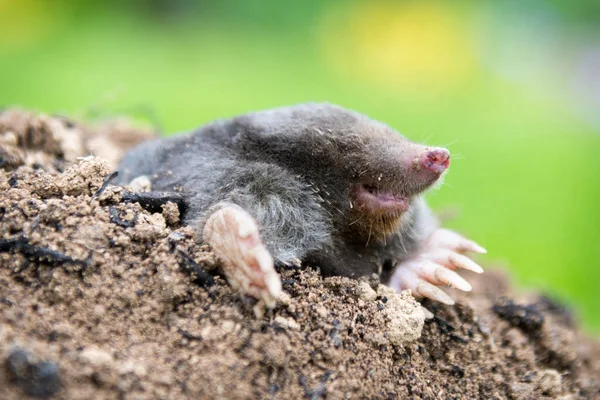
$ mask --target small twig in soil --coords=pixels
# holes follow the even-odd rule
[[[449,333],[455,331],[456,327],[451,324],[447,321],[435,315],[431,321],[436,323],[436,324],[439,328],[441,332],[445,333]]]
[[[80,260],[76,259],[52,249],[35,246],[30,244],[25,236],[20,236],[13,238],[0,240],[0,252],[18,252],[29,258],[32,261],[37,261],[46,263],[53,266],[64,265],[79,265],[83,267],[87,267],[92,259]]]
[[[189,340],[201,341],[203,339],[201,335],[196,335],[192,334],[185,330],[181,328],[178,328],[177,331],[185,338]]]
[[[456,334],[450,332],[449,337],[455,341],[463,344],[467,344],[470,342],[469,339],[467,339]]]
[[[122,201],[128,203],[139,203],[141,207],[152,213],[162,212],[162,206],[167,204],[169,202],[175,203],[179,209],[180,215],[183,215],[187,209],[186,197],[180,193],[174,192],[141,192],[137,193],[128,191],[124,191],[122,195]]]
[[[206,288],[210,287],[214,285],[214,280],[213,276],[208,273],[187,254],[186,252],[177,247],[176,252],[184,262],[180,265],[180,269],[190,275],[193,283]]]
[[[101,187],[92,195],[91,200],[93,200],[101,195],[106,189],[113,180],[117,177],[119,173],[118,171],[114,171],[114,172],[107,176],[104,181]]]

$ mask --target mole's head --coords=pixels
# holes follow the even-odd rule
[[[447,169],[450,162],[450,155],[447,149],[421,145],[410,141],[386,125],[354,112],[327,104],[307,104],[246,115],[233,120],[239,134],[238,139],[248,153],[253,153],[287,167],[305,178],[316,190],[340,226],[347,226],[347,232],[362,238],[383,238],[397,229],[401,216],[409,210],[412,199],[434,184]]]
[[[367,236],[367,241],[372,235],[376,240],[386,237],[397,229],[403,214],[408,211],[414,198],[435,183],[449,167],[450,159],[450,152],[444,148],[424,146],[397,138],[389,141],[387,148],[381,143],[370,143],[368,147],[370,156],[379,155],[366,164],[363,170],[355,174],[350,185],[350,224],[358,225],[352,230],[361,237]]]

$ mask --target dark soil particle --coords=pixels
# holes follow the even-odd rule
[[[548,299],[512,291],[505,275],[494,271],[468,278],[475,288],[470,294],[457,294],[457,303],[452,307],[423,302],[436,317],[424,322],[418,305],[408,293],[395,294],[373,278],[358,281],[336,277],[324,278],[315,270],[303,268],[280,269],[285,294],[274,310],[265,310],[261,303],[233,291],[219,275],[219,264],[208,247],[196,243],[194,229],[178,224],[181,212],[179,198],[153,194],[134,200],[130,191],[105,184],[114,170],[117,154],[149,135],[115,123],[92,129],[68,120],[8,109],[0,115],[0,287],[0,399],[22,399],[31,396],[62,399],[561,399],[600,399],[600,343],[579,334],[571,312]]]
[[[535,304],[523,305],[516,304],[511,300],[506,298],[502,298],[493,305],[493,311],[501,318],[509,322],[513,326],[521,328],[524,332],[529,333],[537,332],[541,328],[544,323],[544,316],[538,309]]]
[[[16,348],[10,351],[5,361],[6,372],[11,382],[22,389],[25,393],[33,397],[48,398],[60,390],[60,380],[59,369],[57,365],[51,362],[36,362],[32,360],[32,356],[22,349]]]

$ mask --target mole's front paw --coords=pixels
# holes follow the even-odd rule
[[[208,219],[203,229],[203,238],[209,244],[222,263],[222,269],[229,283],[232,287],[256,298],[263,299],[268,307],[273,307],[281,292],[281,280],[274,268],[273,258],[261,240],[257,223],[248,213],[239,206],[230,204],[223,207],[214,212]]]
[[[410,289],[415,297],[425,297],[451,305],[455,302],[436,285],[445,285],[465,291],[469,291],[472,289],[470,284],[454,271],[460,268],[482,274],[483,269],[476,263],[461,253],[467,252],[486,253],[484,248],[452,231],[445,229],[437,229],[425,243],[420,253],[413,258],[398,264],[390,280],[389,285],[397,290]]]

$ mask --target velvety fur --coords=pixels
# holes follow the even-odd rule
[[[286,263],[295,258],[319,267],[324,274],[356,277],[377,272],[386,282],[394,265],[410,257],[437,225],[419,194],[433,182],[410,179],[405,158],[412,143],[387,126],[360,114],[327,104],[307,104],[248,114],[231,119],[214,122],[186,135],[144,143],[127,154],[120,167],[120,181],[125,184],[139,175],[148,175],[155,191],[180,191],[188,195],[189,210],[184,220],[202,232],[203,223],[213,210],[228,203],[234,203],[244,208],[258,221],[265,244],[279,263]],[[363,213],[352,204],[352,187],[359,183],[378,185],[411,198],[410,209],[404,213],[383,218]]]

